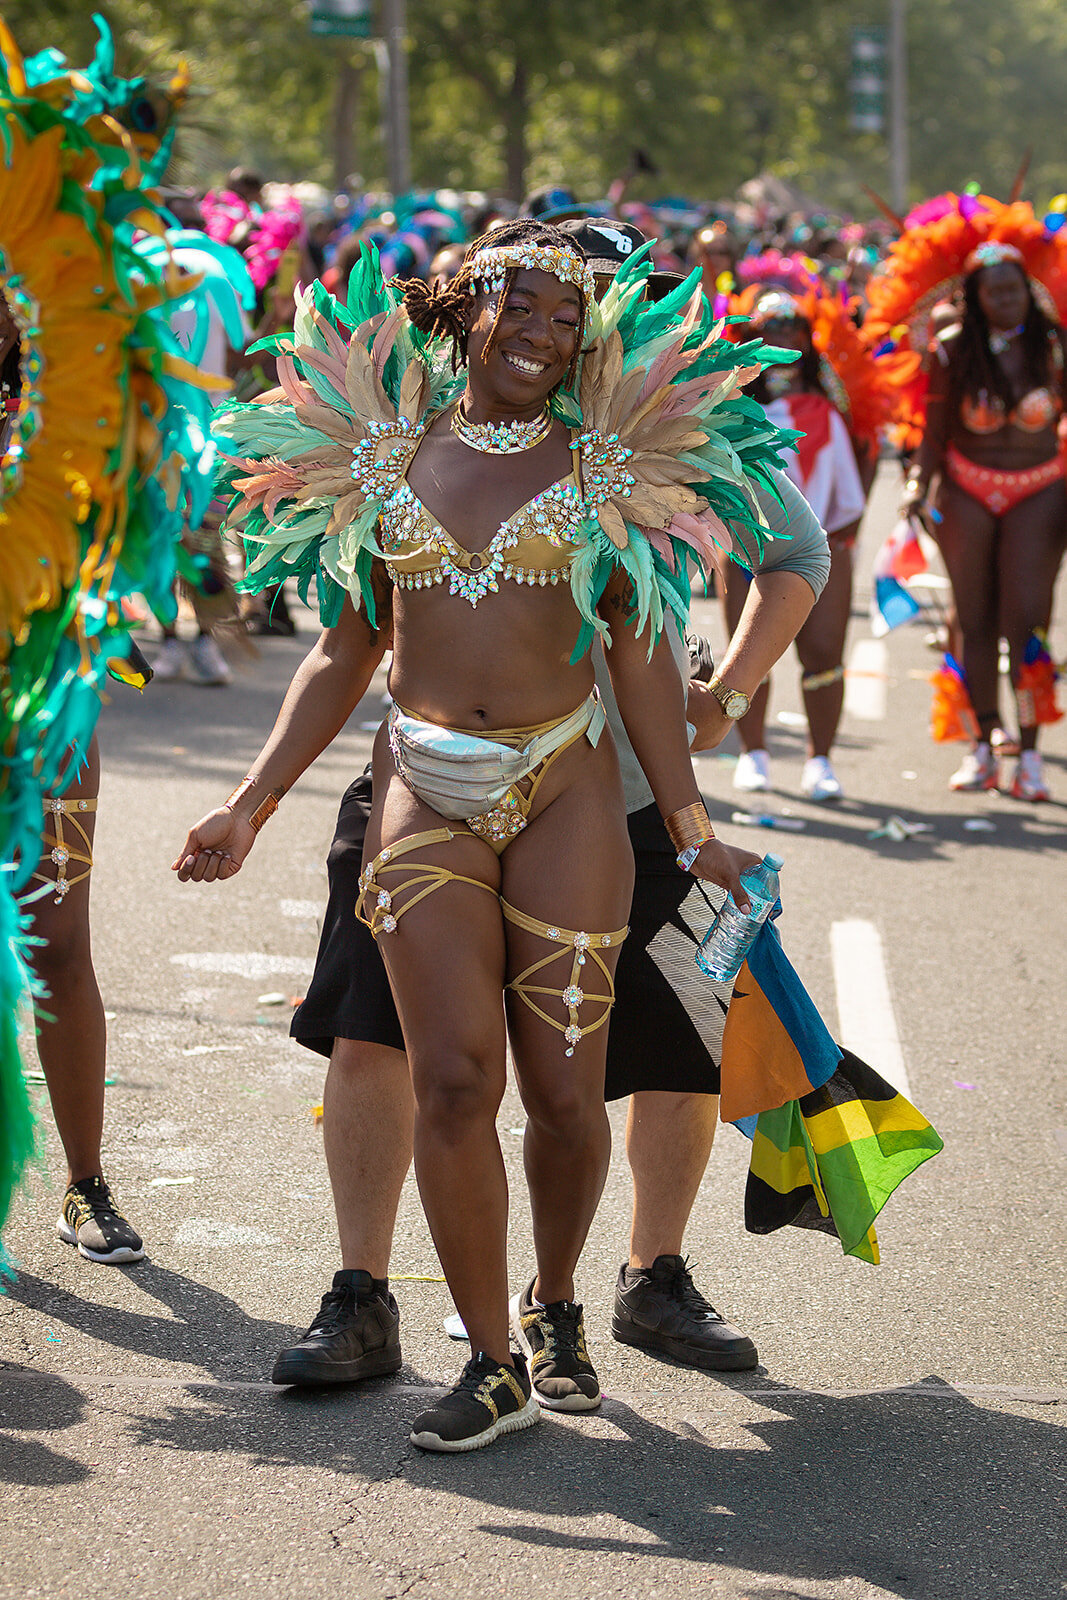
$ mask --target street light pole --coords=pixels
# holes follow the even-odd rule
[[[389,186],[394,196],[406,192],[410,187],[410,148],[406,37],[406,0],[381,0],[388,69],[385,128]]]
[[[899,215],[904,216],[908,209],[909,164],[908,117],[908,84],[906,0],[890,0],[890,190],[893,207]]]

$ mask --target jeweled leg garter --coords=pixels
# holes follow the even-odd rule
[[[98,798],[46,796],[43,801],[45,815],[52,818],[53,834],[46,827],[42,833],[43,845],[56,869],[55,879],[40,871],[33,872],[31,881],[36,880],[43,886],[21,897],[21,906],[28,906],[54,891],[54,904],[61,905],[72,887],[89,877],[93,865],[91,845],[87,832],[79,819],[79,814],[91,814],[97,810]],[[64,831],[65,820],[75,829],[81,840],[84,850]],[[71,877],[67,874],[71,863],[84,866],[84,870]]]
[[[606,1024],[614,1001],[614,980],[599,950],[622,945],[629,928],[603,933],[564,929],[528,915],[500,899],[504,920],[561,946],[530,966],[507,985],[538,1016],[565,1036],[568,1058],[583,1036]],[[396,932],[401,917],[412,907],[450,882],[466,883],[495,895],[496,891],[483,881],[453,872],[440,865],[402,859],[415,850],[459,837],[454,831],[443,828],[409,836],[382,850],[361,874],[356,913],[376,937]],[[554,988],[529,982],[553,962],[570,954],[571,970],[566,988]],[[605,979],[607,994],[587,993],[580,984],[581,970],[591,958]],[[558,998],[566,1009],[567,1021],[561,1021],[549,1014],[533,996]],[[579,1021],[580,1007],[587,1002],[603,1005],[604,1011],[585,1027]],[[386,874],[406,874],[391,890],[380,881]]]
[[[841,664],[822,672],[802,675],[801,687],[804,692],[808,693],[832,686],[842,681],[845,676],[845,667]]]
[[[442,828],[406,837],[382,850],[361,874],[356,913],[377,940],[381,933],[395,933],[400,918],[415,905],[451,881],[467,883],[495,895],[496,891],[483,881],[455,873],[440,865],[421,862],[406,862],[400,859],[416,849],[452,840],[458,836],[453,830]],[[379,881],[384,874],[407,873],[403,881],[390,890]],[[399,904],[393,898],[409,890],[417,890]]]
[[[608,933],[591,933],[560,928],[528,915],[500,899],[505,921],[561,946],[529,966],[507,985],[538,1017],[563,1034],[567,1043],[566,1056],[573,1056],[575,1047],[585,1035],[594,1032],[608,1021],[615,997],[613,976],[600,955],[600,949],[620,946],[628,934],[628,927]],[[530,982],[552,963],[571,955],[571,969],[567,986],[561,989]],[[607,994],[590,993],[581,986],[582,969],[590,958],[604,976]],[[534,995],[561,999],[567,1012],[567,1021],[561,1021],[551,1015],[534,999]],[[605,1009],[595,1020],[584,1026],[579,1023],[579,1008],[589,1002],[601,1004]]]

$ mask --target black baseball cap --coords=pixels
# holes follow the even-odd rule
[[[585,256],[587,265],[595,275],[612,276],[647,242],[646,235],[632,224],[610,218],[582,216],[559,222],[560,231],[570,235]]]

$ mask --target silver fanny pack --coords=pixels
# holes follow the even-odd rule
[[[448,729],[412,716],[393,704],[388,719],[390,746],[398,773],[418,797],[444,817],[461,821],[480,814],[496,806],[513,786],[526,777],[555,750],[584,733],[591,744],[596,745],[606,718],[596,690],[587,700],[561,722],[517,749],[490,737]]]

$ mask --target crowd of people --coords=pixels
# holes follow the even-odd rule
[[[265,746],[228,799],[193,826],[173,865],[180,880],[211,884],[234,877],[287,791],[343,727],[388,652],[390,705],[369,766],[343,795],[329,861],[329,899],[313,981],[292,1025],[295,1037],[328,1058],[323,1127],[343,1262],[304,1338],[276,1359],[277,1384],[345,1384],[400,1368],[399,1314],[387,1280],[396,1206],[412,1158],[433,1240],[473,1352],[456,1386],[414,1421],[412,1442],[434,1452],[475,1450],[553,1410],[592,1411],[602,1399],[575,1278],[611,1154],[605,1100],[629,1096],[626,1151],[635,1182],[630,1248],[616,1285],[611,1328],[616,1339],[716,1371],[755,1367],[757,1348],[694,1285],[683,1237],[714,1139],[727,984],[711,1006],[695,971],[665,986],[648,946],[709,918],[727,894],[747,906],[741,874],[758,857],[714,837],[689,756],[740,730],[737,787],[758,792],[773,782],[764,735],[771,669],[795,643],[809,734],[801,791],[819,804],[842,797],[831,755],[841,713],[854,543],[881,451],[896,448],[904,466],[901,511],[938,544],[951,582],[969,752],[950,783],[959,790],[997,787],[1002,758],[1018,752],[1011,791],[1024,802],[1048,799],[1037,731],[1057,714],[1046,639],[1067,524],[1060,422],[1064,409],[1063,266],[1055,232],[986,197],[889,226],[680,205],[582,204],[563,186],[538,192],[519,209],[442,192],[390,203],[283,192],[238,168],[220,190],[166,196],[185,249],[210,240],[222,275],[211,307],[220,336],[188,358],[234,387],[215,419],[223,475],[214,517],[188,535],[198,635],[189,656],[173,628],[155,661],[158,676],[226,684],[210,606],[235,578],[223,528],[244,534],[242,628],[289,632],[285,582],[315,595],[323,631],[297,671]],[[95,768],[52,795],[53,811],[85,844],[45,832],[42,881],[70,883],[38,917],[50,990],[79,1019],[80,1056],[40,1033],[39,1047],[70,1171],[60,1233],[92,1261],[137,1261],[144,1243],[112,1201],[101,1166],[104,1036],[87,935]],[[508,1303],[507,1187],[495,1124],[510,1046],[527,1118],[524,1151],[536,1256]],[[686,632],[691,562],[721,594],[730,642],[718,663]],[[1007,639],[1017,725],[999,707],[999,639]],[[915,273],[926,231],[938,229],[939,273]]]

